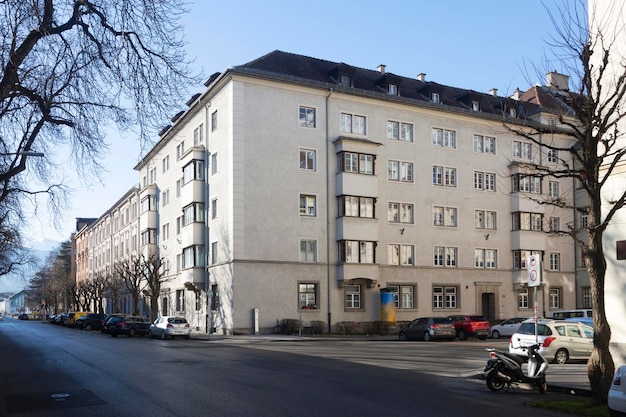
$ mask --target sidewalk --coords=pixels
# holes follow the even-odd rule
[[[261,334],[255,335],[227,335],[209,334],[192,330],[191,337],[193,339],[207,341],[231,340],[244,341],[343,341],[347,340],[352,341],[397,341],[397,335],[377,336],[347,335],[340,335],[310,336]],[[575,364],[568,364],[562,365],[550,364],[547,374],[548,391],[572,395],[587,397],[591,396],[591,390],[585,367],[580,362]],[[485,379],[481,369],[473,373],[465,374],[465,377],[475,379]],[[521,384],[520,388],[525,389],[526,384]]]

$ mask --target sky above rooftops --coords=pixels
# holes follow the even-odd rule
[[[518,87],[523,90],[536,83],[544,83],[544,72],[535,70],[534,66],[559,70],[559,65],[546,64],[544,56],[550,55],[549,43],[556,31],[544,4],[539,0],[510,1],[494,0],[448,0],[438,1],[416,0],[376,2],[367,0],[351,1],[324,0],[311,2],[238,0],[219,2],[198,0],[189,3],[190,13],[184,16],[182,22],[186,29],[187,51],[197,71],[202,70],[207,78],[213,73],[246,63],[277,49],[374,70],[380,64],[386,65],[386,72],[413,78],[424,72],[428,81],[487,93],[495,87],[500,95],[510,95]],[[99,217],[139,180],[139,174],[133,169],[142,154],[136,138],[112,132],[110,138],[110,151],[106,158],[107,173],[101,179],[91,179],[88,185],[78,178],[68,161],[57,161],[66,171],[63,175],[75,190],[70,199],[71,206],[55,229],[48,213],[39,212],[37,218],[31,218],[25,234],[30,245],[37,246],[40,240],[66,241],[75,230],[77,217]],[[565,0],[545,1],[551,11]],[[199,84],[195,92],[202,92],[205,88]],[[180,109],[173,109],[172,116],[186,105],[181,103]],[[0,291],[7,286],[0,279]]]

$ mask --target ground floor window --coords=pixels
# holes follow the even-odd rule
[[[433,309],[456,309],[458,304],[457,300],[457,296],[458,290],[456,286],[433,286]]]
[[[184,312],[185,310],[185,290],[177,290],[176,293],[176,311],[179,312]]]
[[[581,293],[582,291],[582,308],[592,308],[591,293],[590,287],[583,287]]]
[[[394,293],[395,299],[395,307],[398,309],[413,309],[415,305],[415,287],[412,285],[388,285],[387,288]]]
[[[518,292],[518,309],[528,309],[529,307],[529,300],[528,291],[527,289],[523,289]]]
[[[345,309],[361,309],[361,285],[347,285],[345,288]]]
[[[317,300],[318,294],[318,283],[298,283],[299,309],[318,309],[318,304]]]
[[[549,295],[549,303],[550,309],[557,309],[561,308],[561,289],[559,288],[550,288]]]

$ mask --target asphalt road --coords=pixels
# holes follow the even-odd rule
[[[344,416],[374,417],[389,416],[481,416],[505,413],[522,417],[556,416],[550,412],[529,407],[527,403],[541,396],[534,390],[517,390],[507,393],[491,393],[482,381],[470,378],[465,373],[485,365],[488,356],[480,344],[443,343],[439,344],[418,343],[329,341],[325,342],[231,338],[213,341],[185,340],[162,341],[145,338],[110,337],[97,332],[88,332],[37,322],[6,319],[0,323],[0,415],[62,417],[87,416],[206,416],[210,417],[253,416],[257,417]],[[449,349],[461,349],[465,354],[449,357]],[[543,398],[560,394],[548,393]],[[419,352],[416,359],[410,352]],[[439,372],[450,368],[450,373]]]

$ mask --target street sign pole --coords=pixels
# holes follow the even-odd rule
[[[534,254],[526,257],[526,262],[528,273],[528,287],[534,287],[534,293],[533,297],[534,303],[534,310],[535,332],[535,342],[538,343],[538,303],[537,288],[541,282],[541,260],[538,254]]]

